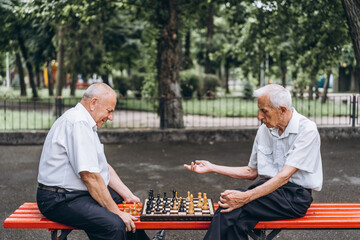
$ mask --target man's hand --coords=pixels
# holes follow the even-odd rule
[[[133,221],[137,220],[137,218],[133,216],[132,217],[129,213],[123,212],[122,212],[118,213],[118,214],[125,224],[126,226],[126,231],[130,232],[131,230],[134,234],[135,233],[136,227]]]
[[[225,213],[241,207],[249,202],[250,202],[250,196],[248,192],[243,192],[236,190],[227,190],[222,193],[221,194],[219,204],[220,207],[224,208],[221,212]]]
[[[189,170],[200,174],[212,172],[213,170],[213,164],[208,161],[204,160],[196,160],[194,164],[194,162],[191,162],[191,165],[184,164],[184,167]]]
[[[140,202],[140,199],[136,196],[132,194],[132,195],[129,196],[124,198],[125,201],[128,202]]]

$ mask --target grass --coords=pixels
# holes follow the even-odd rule
[[[40,99],[31,99],[31,89],[28,89],[28,97],[19,97],[19,90],[9,90],[3,87],[0,90],[0,130],[25,129],[49,129],[55,120],[54,112],[55,98],[48,96],[47,88],[39,90]],[[257,117],[258,112],[256,99],[246,100],[239,97],[219,97],[211,98],[182,100],[182,106],[184,115],[199,115],[215,117],[247,117]],[[336,98],[338,99],[329,100],[323,105],[319,100],[313,100],[293,98],[293,107],[300,113],[308,117],[329,117],[350,116],[350,97]],[[158,112],[159,102],[158,98],[119,98],[116,110],[130,110],[137,111]],[[76,105],[80,100],[84,90],[77,90],[76,97],[69,97],[70,93],[69,89],[64,89],[62,100],[63,104],[62,112],[71,107]]]
[[[205,115],[215,117],[257,117],[257,99],[247,100],[237,97],[225,97],[227,98],[206,99],[200,100],[196,99],[186,100],[182,100],[182,105],[184,114],[197,115]],[[324,105],[318,100],[312,100],[296,98],[292,100],[294,108],[300,113],[308,117],[317,117],[326,116],[330,117],[347,116],[350,114],[350,101],[327,101]],[[156,110],[159,104],[157,99],[137,99],[133,98],[133,99],[120,100],[120,109],[156,112]]]
[[[52,114],[35,112],[36,111],[26,111],[8,110],[0,109],[0,116],[3,116],[0,122],[0,130],[26,130],[45,129],[49,129],[52,125],[56,119]]]

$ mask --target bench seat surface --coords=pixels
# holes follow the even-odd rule
[[[296,219],[273,221],[261,221],[256,225],[255,229],[339,229],[360,229],[360,203],[313,203],[304,217]],[[71,229],[73,228],[46,219],[40,212],[36,203],[24,203],[12,214],[4,221],[4,228],[20,228],[43,229]],[[206,229],[210,226],[210,221],[143,221],[137,220],[135,223],[137,229]],[[122,205],[118,204],[119,208],[122,209]],[[215,208],[217,208],[218,204],[215,204]]]

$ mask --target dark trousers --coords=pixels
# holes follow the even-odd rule
[[[206,235],[204,239],[209,240],[248,240],[248,233],[253,230],[253,229],[259,221],[264,221],[290,219],[301,217],[305,215],[312,201],[311,191],[295,184],[289,182],[273,192],[263,197],[257,199],[243,206],[228,213],[221,213],[222,208],[219,208],[216,212]],[[251,186],[248,188],[251,189],[264,183],[267,180],[262,179]],[[247,191],[243,189],[236,189],[240,191]]]
[[[42,189],[38,189],[37,194],[37,201],[40,212],[47,218],[53,221],[84,230],[91,240],[114,240],[137,239],[149,239],[143,230],[137,230],[135,234],[126,232],[126,226],[120,217],[98,204],[87,191],[77,191],[62,193],[50,191]],[[117,204],[122,203],[123,198],[112,189],[108,188],[112,197]]]

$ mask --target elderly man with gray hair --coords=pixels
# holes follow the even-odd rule
[[[64,113],[52,126],[46,138],[40,160],[38,178],[37,202],[39,209],[44,216],[53,221],[84,230],[90,239],[118,240],[123,239],[150,239],[142,229],[137,232],[133,221],[137,219],[128,213],[120,211],[116,204],[122,203],[122,201],[137,202],[141,201],[122,181],[115,171],[107,162],[104,151],[104,147],[98,136],[97,131],[108,120],[112,121],[116,103],[116,95],[112,88],[103,83],[97,83],[90,86],[85,92],[81,102]]]
[[[198,173],[208,173],[212,172],[235,178],[253,180],[259,177],[259,180],[247,189],[226,190],[220,194],[219,208],[216,212],[208,231],[204,239],[213,240],[248,239],[248,235],[259,221],[265,221],[298,218],[304,216],[312,201],[312,190],[321,191],[323,179],[322,172],[322,164],[320,150],[320,137],[315,123],[298,113],[291,106],[292,102],[290,92],[280,85],[270,84],[255,91],[254,95],[258,98],[258,118],[263,124],[258,128],[248,166],[240,167],[231,167],[217,165],[204,160],[197,160],[189,165],[183,165],[189,170]]]

